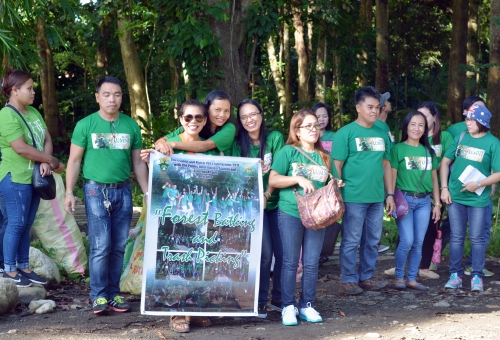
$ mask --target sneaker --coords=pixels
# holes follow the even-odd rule
[[[391,277],[395,276],[395,268],[391,268],[389,269],[384,271],[384,274],[388,276],[393,276]]]
[[[445,288],[455,289],[463,287],[462,286],[462,279],[459,277],[458,277],[457,273],[452,273],[448,281],[445,285]]]
[[[0,274],[3,274],[4,273],[4,269],[2,268],[0,268]]]
[[[282,311],[282,324],[286,326],[294,326],[298,324],[297,320],[296,315],[298,311],[296,307],[292,305],[287,305],[289,306],[284,307]]]
[[[270,309],[280,312],[282,312],[282,307],[281,309],[282,304],[281,302],[277,302],[272,300],[269,306]]]
[[[94,300],[93,305],[93,310],[94,314],[100,314],[102,315],[109,314],[110,311],[108,306],[108,302],[106,298],[101,297]]]
[[[433,271],[437,271],[438,267],[438,264],[433,263],[432,261],[429,267],[429,270]]]
[[[267,309],[266,304],[259,304],[258,307],[258,313],[257,317],[260,318],[264,319],[267,318]]]
[[[308,302],[306,308],[300,308],[299,317],[301,319],[314,323],[323,322],[322,318],[316,310],[312,307],[310,302]]]
[[[3,278],[6,278],[11,280],[15,282],[17,287],[20,288],[30,287],[32,284],[32,282],[30,280],[23,276],[18,272],[15,277],[12,277],[5,272],[3,274]]]
[[[378,246],[378,253],[381,253],[386,251],[389,250],[390,247],[386,245],[380,244]]]
[[[388,285],[388,282],[386,281],[379,281],[375,279],[372,276],[372,278],[362,281],[360,281],[358,285],[364,290],[379,290],[383,288]]]
[[[129,304],[125,303],[121,297],[119,296],[115,296],[113,299],[108,302],[109,308],[114,311],[117,312],[126,312],[130,311],[131,308]]]
[[[471,283],[471,291],[483,291],[483,283],[482,278],[481,278],[477,275],[476,275],[472,278]]]
[[[29,272],[31,273],[27,273],[19,269],[18,268],[18,272],[23,276],[29,280],[34,283],[42,284],[43,285],[47,283],[47,280],[34,272],[34,271]]]
[[[359,287],[356,283],[352,282],[349,282],[345,283],[341,283],[339,291],[340,294],[351,295],[358,295],[363,293],[364,292],[362,288]]]
[[[494,273],[484,268],[482,270],[484,276],[486,277],[490,277],[494,275]],[[468,267],[466,267],[464,271],[464,274],[470,276],[473,270],[474,269],[470,266]]]

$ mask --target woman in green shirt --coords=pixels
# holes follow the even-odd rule
[[[320,135],[323,148],[331,155],[334,136],[336,134],[332,130],[332,126],[330,118],[331,114],[326,104],[320,102],[315,104],[312,108],[312,110],[315,114],[318,119],[318,122],[320,126]]]
[[[278,191],[268,185],[269,174],[273,158],[284,145],[283,137],[280,132],[267,130],[265,126],[264,115],[262,108],[258,102],[252,99],[244,99],[238,106],[238,128],[239,132],[229,154],[235,156],[258,158],[262,160],[262,168],[264,192],[264,212],[260,272],[258,304],[258,317],[263,318],[267,317],[267,307],[270,276],[273,254],[275,259],[270,308],[281,312],[281,274],[283,253],[280,235],[278,227]],[[243,215],[243,202],[248,209],[250,216],[252,203],[251,197],[243,198],[243,191],[236,198],[238,191],[234,195],[238,213]]]
[[[231,147],[236,133],[236,123],[235,118],[231,112],[231,107],[230,96],[225,92],[220,90],[216,90],[209,93],[205,100],[204,105],[208,113],[208,122],[200,133],[203,140],[195,141],[172,142],[172,137],[181,134],[184,130],[183,125],[173,132],[162,138],[158,139],[155,143],[155,149],[165,154],[173,154],[173,149],[194,152],[205,152],[211,150],[216,150],[219,154],[224,152]]]

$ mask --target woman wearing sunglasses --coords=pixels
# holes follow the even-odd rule
[[[200,153],[211,150],[216,150],[219,154],[222,153],[231,147],[236,133],[236,122],[234,117],[231,112],[231,107],[230,96],[225,92],[220,90],[216,90],[209,93],[206,98],[204,104],[205,108],[208,112],[208,122],[199,134],[204,139],[195,141],[180,141],[174,137],[178,136],[184,132],[184,126],[179,127],[178,129],[164,137],[159,139],[155,143],[155,149],[165,154],[169,154],[173,153],[173,149]]]

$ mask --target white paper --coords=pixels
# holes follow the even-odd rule
[[[479,170],[470,165],[468,165],[464,170],[458,179],[463,183],[475,182],[483,180],[487,177],[486,176],[482,174]],[[483,185],[474,192],[479,196],[481,195],[485,188]]]

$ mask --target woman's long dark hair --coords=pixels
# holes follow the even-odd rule
[[[320,108],[324,108],[327,112],[328,118],[328,122],[325,127],[325,131],[328,130],[332,130],[331,119],[331,113],[329,109],[326,104],[322,103],[323,102],[318,102],[313,106],[311,110],[316,114],[316,111]]]
[[[427,108],[430,112],[433,117],[434,117],[435,121],[433,129],[432,144],[435,145],[439,145],[441,141],[440,136],[441,138],[441,123],[440,114],[438,109],[435,103],[431,101],[425,101],[427,102],[423,102],[418,106],[417,110],[421,108]]]
[[[232,111],[231,97],[225,91],[219,90],[214,90],[209,93],[206,97],[204,103],[207,113],[209,113],[209,109],[211,105],[214,100],[228,100],[231,105],[230,110],[230,114],[228,120],[223,124],[232,123],[237,130],[237,126],[236,119],[233,114]],[[200,136],[206,139],[210,138],[216,133],[221,130],[222,127],[217,127],[213,134],[210,129],[211,125],[209,118],[207,123],[204,127],[200,133]]]
[[[259,153],[258,157],[263,160],[265,155],[266,143],[267,136],[269,132],[266,130],[264,118],[263,110],[259,103],[252,99],[244,99],[238,106],[237,110],[238,126],[238,134],[236,140],[240,148],[241,152],[241,157],[247,157],[250,152],[250,146],[252,142],[249,135],[247,130],[244,128],[242,123],[240,119],[240,111],[243,106],[247,104],[250,104],[256,107],[262,117],[261,125],[259,131]]]
[[[420,137],[419,142],[421,144],[426,148],[428,149],[431,156],[435,156],[435,152],[434,151],[430,145],[428,139],[428,127],[426,118],[421,112],[417,111],[411,111],[404,119],[402,125],[402,137],[401,141],[403,142],[407,140],[408,138],[408,131],[407,133],[408,126],[411,120],[414,116],[419,115],[424,118],[425,129],[423,135]]]

